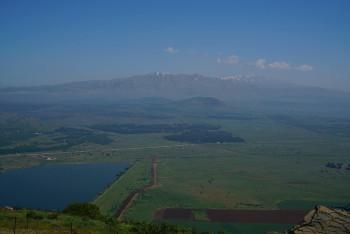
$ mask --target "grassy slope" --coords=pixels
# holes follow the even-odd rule
[[[74,233],[94,234],[97,233],[108,233],[111,228],[110,226],[106,225],[106,223],[102,221],[78,217],[62,214],[58,214],[58,217],[54,219],[51,219],[47,216],[51,213],[43,211],[36,211],[36,213],[41,215],[44,219],[28,219],[28,230],[27,227],[26,218],[27,210],[21,210],[11,211],[3,209],[0,209],[0,233],[13,233],[14,221],[14,217],[16,217],[16,233],[70,233],[71,223],[73,228]],[[128,233],[131,228],[131,225],[121,223],[114,227],[113,226],[113,230],[118,231],[122,233]]]
[[[150,173],[150,161],[146,160],[141,160],[143,161],[138,161],[124,174],[117,180],[105,191],[101,195],[97,197],[94,203],[100,207],[101,211],[104,215],[113,215],[116,211],[122,202],[132,191],[145,185],[149,183]]]
[[[151,233],[179,233],[188,234],[192,233],[191,229],[181,227],[173,225],[165,225],[161,224],[129,222],[127,223],[114,220],[107,217],[102,217],[99,219],[91,219],[84,217],[73,216],[61,213],[55,213],[46,211],[30,210],[9,210],[0,208],[0,234],[10,234],[14,233],[23,234],[30,234],[34,233],[47,234],[59,233],[92,234],[121,233],[125,234],[138,233],[142,233],[146,234]],[[26,218],[29,213],[34,214]]]

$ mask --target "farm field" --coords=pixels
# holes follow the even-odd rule
[[[123,174],[120,178],[108,187],[102,194],[98,196],[94,202],[100,209],[103,214],[106,215],[113,216],[120,207],[120,206],[130,193],[139,188],[149,183],[150,169],[148,161],[137,161],[128,171],[128,172]]]
[[[240,135],[248,142],[244,144],[217,144],[194,146],[183,149],[174,149],[169,152],[165,150],[158,152],[160,160],[159,159],[158,175],[159,187],[145,193],[136,200],[125,215],[125,219],[146,220],[153,220],[157,211],[166,208],[211,209],[275,210],[284,208],[306,210],[310,209],[317,204],[326,204],[330,206],[348,206],[350,186],[347,182],[350,178],[350,172],[344,168],[340,170],[326,167],[327,162],[336,161],[348,163],[349,144],[346,139],[327,135],[319,134],[296,127],[285,126],[269,122],[265,123],[259,122],[253,123],[251,122]],[[245,123],[238,123],[230,126],[236,134]],[[211,223],[204,218],[201,222]],[[259,138],[257,132],[263,133]],[[236,226],[231,223],[233,231]],[[255,228],[263,225],[256,224]],[[161,155],[168,155],[162,159]],[[191,221],[195,223],[200,221]],[[255,124],[255,128],[251,125]]]
[[[132,166],[125,173],[97,196],[93,203],[99,206],[104,215],[114,216],[118,209],[130,193],[150,183],[152,159],[157,158],[157,185],[140,193],[122,215],[121,220],[129,220],[155,222],[167,222],[200,229],[234,231],[243,233],[251,228],[257,233],[269,230],[284,230],[296,223],[254,223],[247,224],[241,221],[211,220],[205,211],[210,209],[257,211],[272,211],[282,209],[305,211],[317,204],[345,207],[349,205],[350,177],[349,163],[350,141],[346,134],[349,128],[339,127],[338,119],[320,119],[311,122],[310,117],[293,116],[288,118],[260,113],[234,112],[230,109],[224,109],[231,114],[222,119],[208,114],[204,108],[198,114],[187,110],[181,113],[174,114],[172,118],[156,119],[143,116],[128,118],[121,116],[104,117],[104,126],[98,126],[104,113],[86,119],[82,125],[76,117],[69,115],[70,121],[62,127],[61,119],[44,119],[39,127],[45,129],[40,136],[30,137],[22,142],[36,144],[42,141],[57,141],[58,136],[67,140],[57,142],[62,145],[74,134],[82,137],[101,136],[110,142],[101,142],[93,138],[95,142],[84,142],[74,141],[63,149],[48,150],[41,152],[23,152],[15,154],[4,154],[0,156],[0,167],[4,170],[50,163],[84,163],[99,162],[110,163],[123,162]],[[194,211],[194,219],[156,219],[157,212],[168,208],[190,209]],[[198,126],[216,132],[210,142],[195,130]],[[166,139],[170,135],[181,136],[181,132],[191,132],[191,140],[187,142],[188,135],[182,140],[177,141]],[[174,112],[156,109],[157,114],[168,115]],[[225,141],[239,136],[243,141]]]

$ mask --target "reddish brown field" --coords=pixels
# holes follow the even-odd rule
[[[164,219],[168,219],[187,220],[194,220],[194,217],[191,209],[175,208],[168,208],[164,209],[157,211],[154,217],[158,220]]]
[[[233,222],[256,223],[278,223],[295,224],[301,222],[308,211],[302,210],[220,210],[208,209],[207,212],[207,216],[210,221],[217,222]]]
[[[291,224],[295,224],[300,223],[303,219],[307,212],[306,210],[231,210],[211,209],[207,209],[206,212],[208,220],[212,222],[224,222],[257,223],[268,223]],[[171,208],[168,208],[157,211],[155,215],[155,219],[174,219],[191,220],[195,220],[194,216],[191,209]]]

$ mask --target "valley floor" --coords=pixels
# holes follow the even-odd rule
[[[52,162],[43,157],[37,157],[30,154],[4,155],[0,157],[3,170],[47,163],[106,162],[126,162],[133,166],[99,196],[94,201],[105,215],[113,216],[131,193],[151,183],[152,167],[152,159],[157,158],[157,174],[156,185],[149,189],[142,189],[122,213],[122,220],[129,220],[153,222],[165,221],[156,218],[160,211],[168,208],[191,209],[195,219],[179,218],[165,219],[169,222],[200,230],[223,231],[242,233],[252,232],[257,233],[272,230],[282,231],[290,227],[295,223],[247,223],[240,220],[232,222],[211,220],[206,210],[256,210],[260,211],[285,209],[300,210],[307,210],[318,204],[330,206],[348,206],[350,202],[350,176],[349,163],[350,141],[348,137],[329,132],[337,130],[327,128],[326,132],[299,124],[282,122],[260,115],[255,118],[241,119],[216,119],[200,117],[184,117],[182,121],[218,125],[224,130],[242,138],[246,142],[193,144],[182,144],[165,139],[166,133],[142,133],[134,134],[108,133],[113,142],[106,145],[88,143],[74,146],[61,155],[57,155]]]

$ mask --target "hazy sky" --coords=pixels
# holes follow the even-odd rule
[[[350,0],[324,0],[276,0],[208,1],[172,0],[147,1],[135,0],[114,1],[62,0],[58,1],[0,0],[0,86],[60,83],[70,81],[96,79],[108,79],[158,71],[174,73],[199,73],[205,75],[223,76],[234,75],[253,75],[273,77],[302,83],[350,90]]]

